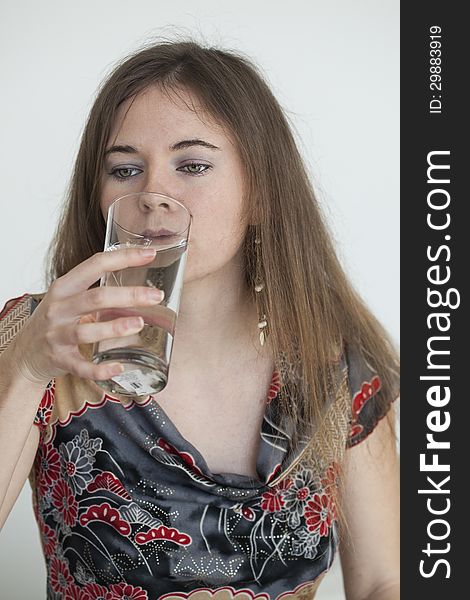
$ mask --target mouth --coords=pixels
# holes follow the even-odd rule
[[[170,237],[174,235],[171,231],[162,228],[158,230],[154,230],[148,229],[144,230],[141,235],[147,238],[153,238]]]

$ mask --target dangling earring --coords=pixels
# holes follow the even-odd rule
[[[260,262],[260,253],[259,249],[261,241],[259,237],[256,236],[254,240],[255,244],[256,258],[256,265],[255,286],[254,288],[256,293],[259,294],[264,288],[264,282],[260,278],[260,268],[259,270]],[[259,333],[259,338],[261,346],[263,346],[267,337],[267,331],[266,329],[268,324],[266,316],[264,313],[260,315],[260,319],[258,323]]]

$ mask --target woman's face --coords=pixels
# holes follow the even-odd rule
[[[106,221],[108,208],[114,199],[129,193],[142,191],[162,193],[181,202],[193,215],[184,281],[199,279],[225,268],[242,266],[240,251],[245,232],[243,221],[243,170],[236,148],[222,128],[209,115],[199,116],[203,112],[196,99],[183,89],[179,93],[191,107],[193,101],[199,113],[194,112],[172,93],[171,99],[155,85],[136,96],[133,102],[129,98],[120,108],[107,145],[107,152],[103,171],[100,204],[102,213]]]

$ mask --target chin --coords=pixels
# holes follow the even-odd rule
[[[183,281],[183,285],[186,285],[190,283],[204,279],[209,273],[205,270],[197,270],[193,269],[187,265],[185,271]]]

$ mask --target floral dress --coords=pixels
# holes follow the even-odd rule
[[[70,375],[55,378],[47,385],[34,422],[40,429],[40,441],[30,478],[34,508],[47,569],[47,600],[231,600],[310,599],[333,562],[338,545],[338,525],[332,490],[337,483],[338,471],[335,461],[319,466],[315,464],[315,449],[305,439],[293,445],[294,424],[278,420],[283,370],[281,364],[274,370],[267,396],[257,461],[257,478],[242,475],[211,472],[199,450],[184,438],[160,405],[157,396],[126,399],[111,396],[93,382]],[[381,382],[350,349],[341,356],[338,369],[343,378],[338,396],[331,402],[332,418],[343,418],[347,429],[346,448],[354,445],[366,438],[384,415],[373,402]],[[0,351],[8,344],[40,301],[41,295],[26,294],[9,302],[0,316]]]

